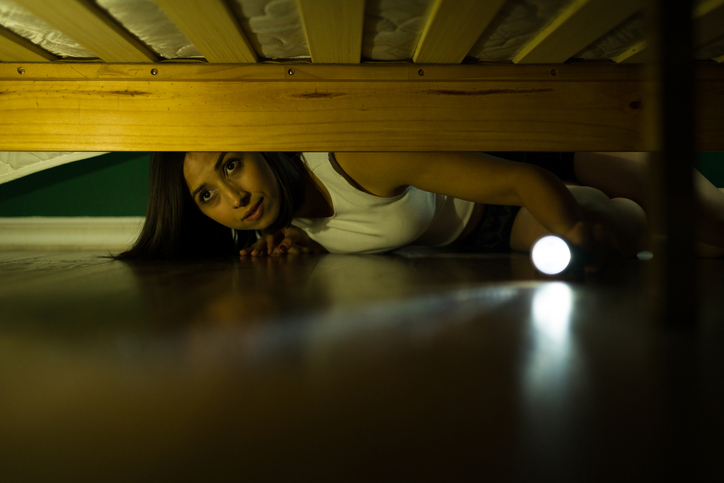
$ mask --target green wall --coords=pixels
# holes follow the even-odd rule
[[[149,153],[111,153],[102,156],[81,160],[29,175],[0,185],[0,217],[53,216],[144,216],[148,197]]]
[[[697,167],[714,185],[720,188],[724,188],[724,152],[703,152],[698,154],[698,162]]]
[[[148,195],[149,153],[113,153],[102,156],[74,162],[34,174],[0,185],[0,217],[54,216],[144,216]],[[717,187],[724,187],[724,152],[698,154],[699,168]]]

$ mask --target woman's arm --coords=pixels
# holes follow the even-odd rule
[[[480,153],[385,152],[387,153],[335,153],[338,165],[353,179],[367,191],[380,196],[393,196],[409,185],[428,191],[485,204],[525,206],[538,222],[551,232],[568,238],[573,243],[585,245],[589,236],[576,225],[584,221],[580,207],[566,186],[552,173],[533,165],[509,161]]]

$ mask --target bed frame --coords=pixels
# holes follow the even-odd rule
[[[360,63],[365,0],[297,0],[312,61],[260,60],[224,0],[157,0],[158,4],[205,57],[203,62],[163,61],[90,0],[14,0],[99,57],[95,62],[61,60],[11,32],[0,28],[0,150],[47,151],[261,150],[274,151],[659,151],[660,175],[654,176],[659,211],[668,214],[667,201],[680,216],[660,221],[669,254],[691,246],[692,191],[688,179],[694,151],[724,151],[724,56],[695,64],[688,63],[689,37],[697,47],[724,36],[724,0],[700,0],[692,10],[682,1],[630,0],[573,0],[507,64],[471,63],[465,55],[485,30],[494,27],[495,15],[507,0],[432,0],[412,61],[399,63]],[[643,8],[647,12],[651,35],[608,62],[571,63],[572,56]],[[680,317],[694,306],[694,273],[685,267],[689,258],[665,255],[659,279],[678,283],[662,290],[663,311]]]
[[[653,49],[640,42],[612,61],[575,64],[565,63],[572,55],[643,7],[637,0],[574,0],[508,64],[463,65],[469,49],[493,20],[504,1],[434,1],[411,63],[360,63],[364,0],[298,0],[312,62],[261,62],[223,0],[156,1],[206,57],[206,62],[164,62],[89,0],[15,0],[19,4],[100,57],[97,63],[61,60],[5,29],[0,34],[0,151],[124,151],[181,150],[269,150],[305,151],[340,150],[624,151],[657,149],[655,114],[657,73],[644,63]],[[716,61],[696,66],[696,147],[702,151],[724,150],[724,69]],[[695,24],[708,31],[696,40],[701,44],[724,34],[724,0],[706,0],[708,11],[695,13]]]

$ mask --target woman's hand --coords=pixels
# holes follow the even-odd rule
[[[276,233],[268,235],[263,235],[252,245],[240,251],[240,256],[245,256],[250,255],[255,257],[258,256],[263,256],[272,253],[275,248],[278,244],[278,240],[281,240],[282,232],[280,231]]]
[[[250,255],[255,257],[257,256],[306,253],[323,253],[327,251],[319,244],[310,239],[304,231],[294,226],[290,226],[273,234],[267,235],[262,235],[252,246],[240,251],[240,256],[245,256]]]
[[[290,226],[282,230],[284,237],[281,241],[276,249],[280,253],[324,253],[328,251],[321,245],[313,240],[301,229],[295,226]]]

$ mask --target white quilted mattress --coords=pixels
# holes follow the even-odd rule
[[[405,61],[411,59],[414,48],[423,28],[426,14],[433,0],[366,0],[362,57],[364,61]],[[232,0],[230,4],[248,38],[262,60],[302,59],[310,57],[295,0]],[[469,58],[484,61],[505,61],[514,57],[526,42],[547,26],[548,22],[573,0],[508,0],[487,30],[470,51]],[[97,4],[109,12],[116,20],[164,59],[203,59],[202,55],[175,26],[152,0],[97,0]],[[92,58],[92,54],[9,0],[0,0],[0,25],[27,39],[58,56],[75,59]],[[643,38],[643,21],[640,15],[635,15],[576,55],[577,58],[595,60],[612,58]],[[706,58],[724,50],[724,38],[697,51],[697,57]]]
[[[107,153],[101,152],[0,152],[0,184],[43,170],[51,168],[68,163],[101,155]]]

